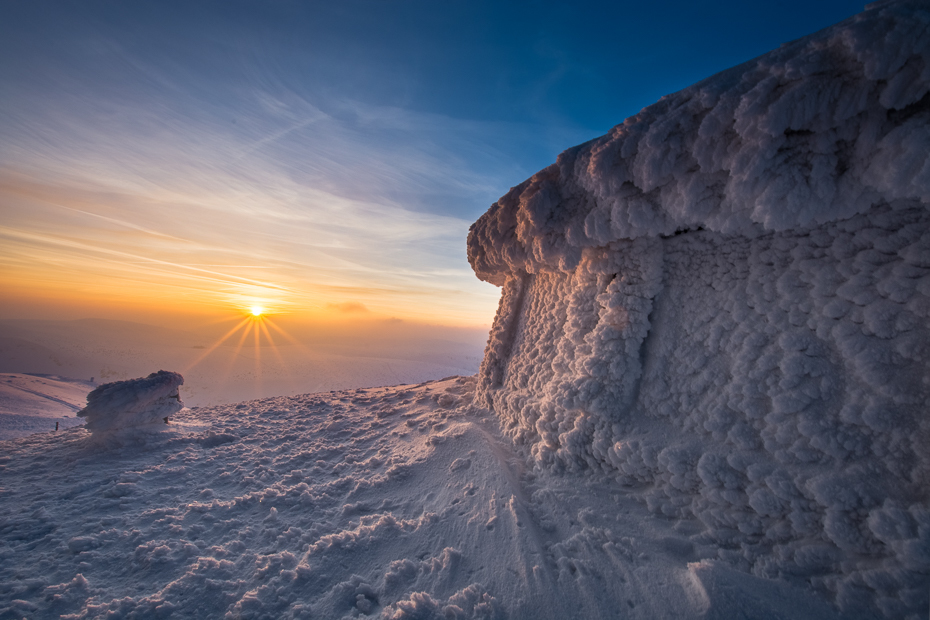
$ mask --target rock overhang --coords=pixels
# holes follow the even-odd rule
[[[884,203],[903,208],[930,203],[930,4],[922,0],[898,0],[869,5],[865,12],[668,96],[631,117],[601,137],[562,152],[555,163],[510,190],[470,227],[467,257],[479,278],[501,286],[509,275],[543,270],[570,271],[583,259],[585,249],[644,236],[665,236],[697,228],[729,235],[754,236],[769,232],[806,229],[852,217]]]

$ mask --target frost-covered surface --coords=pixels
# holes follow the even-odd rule
[[[541,465],[557,471],[589,471],[636,491],[653,512],[675,518],[697,517],[719,549],[718,558],[757,575],[789,578],[823,593],[844,611],[898,617],[927,612],[930,592],[930,73],[930,2],[901,1],[873,4],[863,14],[660,100],[603,137],[561,154],[557,163],[509,192],[471,228],[468,255],[479,277],[504,286],[502,299],[479,378],[478,399],[502,417],[508,432]]]
[[[4,442],[0,459],[0,618],[415,618],[781,618],[829,620],[838,616],[827,604],[793,584],[744,574],[715,559],[717,551],[698,520],[652,517],[631,492],[602,477],[537,472],[501,433],[497,417],[472,405],[476,378],[456,378],[420,385],[277,398],[179,412],[165,432],[138,436],[135,444],[102,450],[84,428]]]
[[[555,164],[514,188],[473,225],[469,238],[469,257],[480,278],[502,285],[508,274],[549,269],[572,270],[582,258],[582,248],[604,246],[616,240],[663,235],[698,228],[745,236],[811,227],[865,213],[878,204],[910,205],[930,203],[930,95],[930,4],[925,0],[878,2],[864,13],[661,99],[600,138],[562,153]]]
[[[930,592],[930,210],[929,4],[901,0],[874,5],[864,14],[661,100],[603,138],[564,153],[558,163],[512,191],[475,224],[469,239],[469,256],[479,276],[504,288],[480,375],[419,385],[273,399],[180,412],[162,432],[100,445],[83,428],[6,442],[0,464],[0,617],[213,617],[560,618],[923,617]]]
[[[179,373],[161,370],[142,378],[117,381],[99,386],[87,395],[87,405],[76,414],[87,419],[86,428],[97,434],[105,434],[124,429],[166,424],[168,418],[183,408],[183,403],[180,399],[179,388],[185,381]]]

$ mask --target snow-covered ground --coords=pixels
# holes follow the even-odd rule
[[[468,256],[478,276],[504,288],[479,374],[414,385],[312,394],[182,410],[169,424],[91,437],[83,427],[6,442],[0,462],[0,617],[115,617],[660,618],[922,618],[930,611],[930,6],[924,0],[889,0],[871,5],[863,14],[664,98],[601,138],[562,153],[557,163],[514,188],[472,227]]]
[[[599,476],[566,476],[539,471],[503,437],[495,415],[471,404],[476,378],[458,377],[425,384],[268,399],[232,405],[184,410],[161,433],[143,433],[101,446],[83,427],[9,442],[0,459],[0,618],[176,617],[311,618],[371,617],[406,618],[836,618],[829,605],[802,588],[741,573],[716,560],[717,551],[696,519],[656,519],[638,500],[638,495]]]
[[[35,375],[16,373],[1,373],[0,378],[0,440],[4,440],[27,436],[34,433],[55,431],[56,423],[62,429],[84,424],[84,419],[75,417],[76,412],[85,406],[87,393],[93,388],[93,384],[87,381],[78,381],[52,375]]]

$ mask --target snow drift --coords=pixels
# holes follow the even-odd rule
[[[179,388],[185,381],[179,373],[161,370],[142,378],[114,382],[101,385],[87,395],[87,406],[76,414],[87,419],[85,426],[96,436],[120,430],[167,423],[167,418],[181,410],[184,406],[179,394]]]
[[[471,227],[468,257],[478,277],[504,288],[480,374],[477,399],[496,411],[518,443],[526,445],[539,464],[559,469],[601,471],[640,491],[652,510],[674,518],[697,517],[720,548],[719,557],[755,574],[805,582],[834,598],[841,608],[900,617],[927,608],[930,551],[930,175],[930,2],[905,0],[870,4],[864,13],[659,100],[602,137],[562,153],[556,163],[513,189]]]

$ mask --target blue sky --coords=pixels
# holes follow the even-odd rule
[[[862,3],[845,1],[589,3],[395,2],[2,2],[0,6],[0,269],[8,305],[2,316],[131,314],[134,308],[158,306],[169,312],[240,309],[259,302],[283,312],[322,316],[346,307],[379,316],[475,325],[491,323],[498,290],[473,278],[464,256],[467,226],[506,190],[552,162],[561,150],[595,137],[663,95],[857,13]]]

